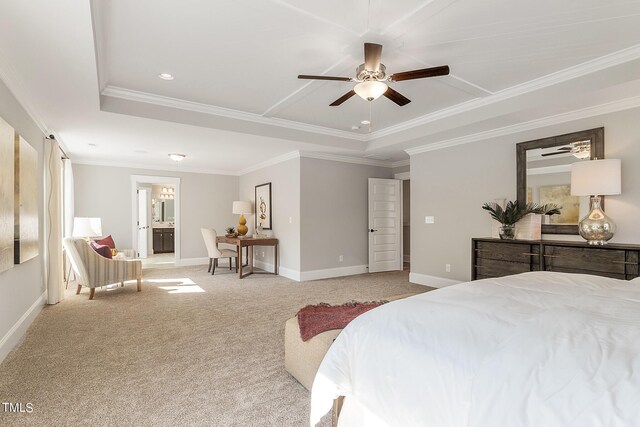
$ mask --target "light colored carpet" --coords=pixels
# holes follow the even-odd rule
[[[7,357],[0,367],[0,401],[32,403],[34,410],[32,414],[7,414],[0,411],[0,425],[127,425],[291,426],[308,426],[309,393],[284,370],[284,323],[303,306],[320,302],[341,303],[351,300],[376,300],[388,296],[431,289],[408,283],[408,272],[382,273],[299,283],[277,276],[255,275],[242,280],[222,267],[211,277],[204,266],[144,270],[143,292],[137,293],[134,285],[109,290],[97,289],[95,300],[89,302],[87,289],[77,297],[69,286],[65,302],[44,308],[28,331],[22,344]]]

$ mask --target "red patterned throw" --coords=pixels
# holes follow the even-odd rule
[[[328,330],[341,329],[358,316],[387,302],[388,301],[380,301],[378,302],[369,302],[361,303],[353,302],[338,306],[334,306],[324,303],[316,305],[309,305],[301,309],[297,314],[301,338],[305,342],[317,335]]]

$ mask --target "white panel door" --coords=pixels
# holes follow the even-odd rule
[[[137,211],[138,223],[138,234],[137,239],[138,247],[137,249],[139,258],[148,258],[148,241],[147,237],[149,228],[148,215],[149,206],[148,205],[148,190],[144,188],[139,188],[137,193],[138,195]]]
[[[402,229],[401,194],[401,180],[388,179],[368,178],[368,223],[369,245],[369,272],[377,272],[397,270],[402,270],[402,262],[401,251],[402,247],[401,236]]]

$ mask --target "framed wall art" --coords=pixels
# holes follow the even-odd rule
[[[271,182],[255,186],[255,224],[256,228],[262,223],[262,230],[272,230],[272,212],[271,189]]]
[[[38,152],[16,132],[14,146],[14,211],[15,234],[14,239],[14,264],[20,264],[36,257],[39,253],[39,225],[37,195],[38,197]]]
[[[14,129],[0,117],[0,272],[5,271],[13,267],[14,261],[14,216],[15,215],[14,204]]]

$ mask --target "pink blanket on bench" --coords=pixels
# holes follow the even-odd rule
[[[317,335],[325,331],[344,328],[350,322],[359,315],[376,307],[387,301],[380,301],[378,302],[371,302],[359,303],[353,302],[338,306],[332,306],[328,304],[309,305],[301,309],[297,315],[301,338],[305,342]]]

